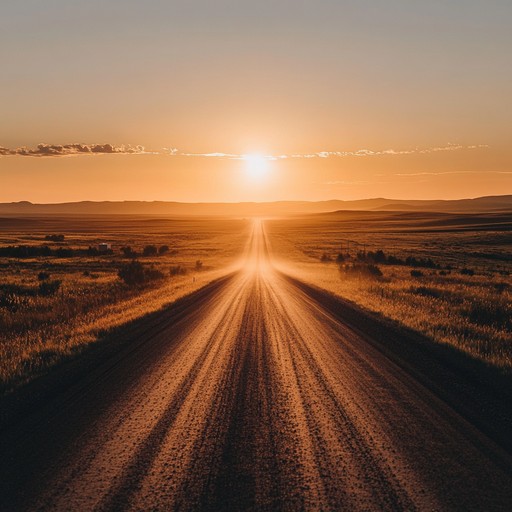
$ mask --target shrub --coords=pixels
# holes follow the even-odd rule
[[[62,282],[59,280],[45,280],[40,283],[38,289],[38,294],[41,296],[52,296],[56,294],[59,290]]]
[[[49,279],[50,278],[50,274],[48,272],[42,271],[40,272],[39,272],[37,277],[39,281],[44,281]]]
[[[163,273],[157,269],[154,268],[144,269],[144,276],[146,281],[153,281],[162,279],[165,277]]]
[[[411,270],[410,273],[411,277],[419,278],[424,276],[423,272],[418,270]]]
[[[144,247],[143,252],[143,256],[153,256],[157,255],[158,251],[156,246],[154,245],[148,245]]]
[[[380,277],[383,275],[381,270],[380,269],[377,265],[369,264],[364,268],[364,272],[368,275],[376,277]]]
[[[195,270],[197,271],[201,271],[203,267],[203,262],[201,260],[197,260],[195,264]]]
[[[339,263],[341,263],[345,261],[345,256],[341,253],[340,252],[337,256],[336,261]]]
[[[385,253],[381,250],[379,248],[372,256],[372,258],[375,263],[385,263],[387,260]]]
[[[512,329],[512,310],[504,305],[496,302],[478,302],[471,304],[466,313],[466,315],[470,321],[478,325],[491,326],[508,329]]]
[[[169,246],[167,245],[163,245],[159,247],[158,252],[161,255],[165,254],[169,252]]]
[[[138,260],[132,260],[131,262],[124,265],[119,269],[118,274],[119,278],[125,282],[129,286],[140,286],[149,283],[149,282],[161,279],[165,277],[161,271],[152,267],[146,269]]]
[[[495,286],[496,291],[500,294],[509,289],[510,287],[510,285],[508,283],[504,282],[497,282],[499,283],[495,283],[494,288]]]
[[[177,266],[171,266],[169,272],[171,276],[185,275],[186,274],[186,270],[183,266],[179,265],[175,265]]]
[[[358,277],[375,278],[382,277],[382,272],[378,266],[373,264],[361,263],[354,263],[350,265],[344,265],[340,266],[340,271],[349,274],[360,276]]]
[[[460,270],[460,274],[463,275],[473,276],[475,273],[473,269],[467,268],[465,267]]]
[[[119,269],[118,274],[119,278],[125,282],[129,286],[134,286],[141,285],[145,282],[145,278],[144,267],[138,260],[133,260],[129,263],[124,265]]]
[[[323,262],[328,262],[332,261],[330,256],[326,253],[324,252],[320,258],[320,261]]]
[[[125,247],[121,247],[121,251],[125,257],[132,258],[136,258],[137,256],[137,252],[133,250],[130,246],[123,246]]]

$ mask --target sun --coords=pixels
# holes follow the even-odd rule
[[[249,155],[244,155],[243,159],[245,163],[245,171],[247,176],[253,181],[260,182],[264,180],[267,175],[269,171],[269,163],[268,158],[259,154],[247,154]]]

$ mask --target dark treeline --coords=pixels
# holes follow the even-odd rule
[[[59,247],[53,248],[48,245],[29,246],[25,245],[12,246],[0,247],[0,257],[24,258],[47,257],[66,258],[88,256],[110,255],[114,254],[113,250],[100,250],[96,247],[80,248]],[[170,251],[169,245],[163,245],[159,247],[152,245],[146,245],[140,253],[128,246],[120,248],[122,255],[128,258],[135,258],[141,256],[149,257],[152,256],[161,256],[167,254],[175,254],[177,251]]]
[[[86,249],[76,249],[61,247],[54,249],[46,245],[32,246],[20,245],[18,246],[12,246],[0,247],[0,257],[26,258],[41,257],[49,257],[64,258],[86,256],[92,256],[102,254],[112,254],[112,251],[106,251],[100,252],[96,247],[90,247]]]

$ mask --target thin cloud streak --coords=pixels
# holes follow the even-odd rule
[[[422,154],[426,154],[438,152],[466,150],[488,148],[489,146],[484,144],[476,145],[463,145],[449,144],[445,146],[426,148],[418,148],[406,150],[398,150],[392,149],[380,150],[362,149],[354,151],[325,151],[309,154],[298,154],[290,155],[289,158],[318,158],[341,157],[366,157],[390,155],[401,155]]]
[[[353,151],[322,151],[313,153],[299,154],[259,155],[262,158],[270,160],[301,159],[318,159],[353,157],[365,157],[384,156],[388,155],[393,156],[417,154],[427,154],[439,152],[481,149],[489,148],[487,144],[471,145],[461,145],[448,143],[448,145],[428,148],[419,148],[404,150],[387,149],[383,150],[361,149]],[[216,158],[222,158],[236,160],[244,160],[250,157],[250,154],[237,154],[217,152],[207,153],[186,153],[173,150],[172,155],[187,157]]]

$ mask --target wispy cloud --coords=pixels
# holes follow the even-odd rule
[[[463,145],[448,143],[448,145],[425,148],[418,147],[413,149],[386,149],[382,150],[366,149],[362,149],[347,151],[321,151],[313,153],[266,155],[259,155],[260,158],[271,160],[298,159],[318,159],[353,157],[366,157],[420,154],[426,154],[439,152],[482,149],[490,147],[484,144],[474,145]],[[243,160],[251,157],[253,155],[245,154],[238,154],[218,152],[206,153],[189,153],[173,150],[173,155],[187,157],[220,158],[239,160]]]
[[[47,144],[41,143],[35,148],[21,147],[13,149],[2,147],[0,145],[0,156],[18,156],[41,157],[55,157],[81,155],[108,154],[143,154],[147,153],[144,147],[139,145],[135,146],[128,145],[98,144],[82,144],[78,143],[58,145],[54,144]]]
[[[389,156],[398,155],[425,154],[448,151],[455,151],[488,148],[489,146],[484,144],[474,145],[460,145],[450,143],[444,146],[441,146],[425,148],[403,149],[402,150],[392,149],[377,150],[369,149],[360,149],[352,151],[324,151],[308,154],[294,154],[287,156],[285,155],[281,158],[304,158],[308,159],[312,158],[353,157],[369,157],[391,155]]]
[[[177,152],[176,154],[180,156],[189,157],[213,158],[238,159],[243,159],[245,155],[234,154],[218,152],[206,153],[191,153]]]

